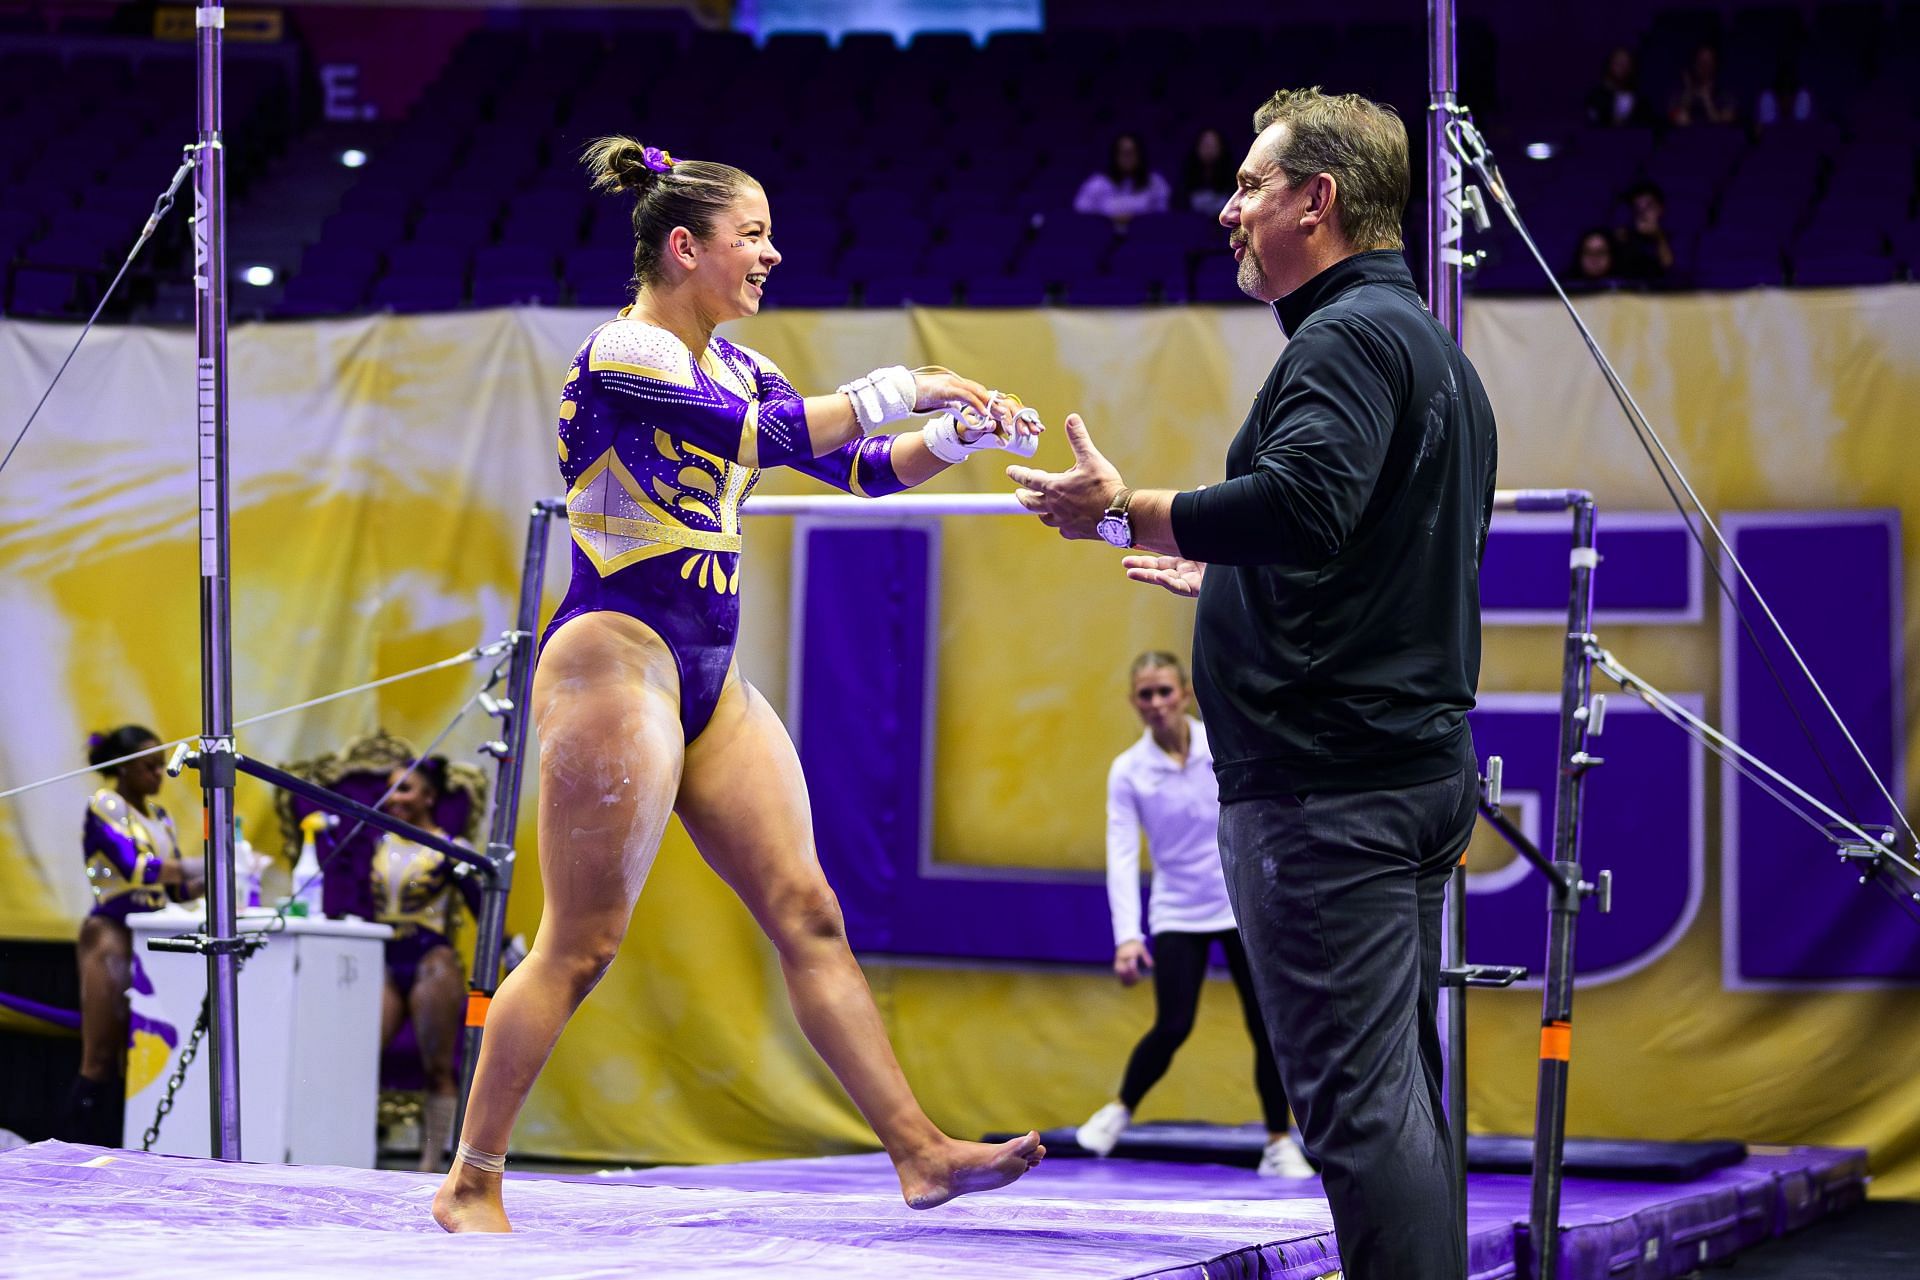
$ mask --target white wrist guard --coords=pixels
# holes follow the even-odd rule
[[[930,452],[945,463],[954,464],[962,462],[972,453],[994,449],[1003,449],[1024,457],[1031,457],[1037,451],[1038,437],[1031,434],[1007,436],[994,429],[981,430],[980,425],[963,421],[956,414],[948,413],[928,420],[922,427],[922,437]],[[963,438],[963,431],[982,430],[977,438],[969,442]],[[1032,410],[1021,410],[1029,415]]]
[[[961,442],[959,422],[952,414],[943,414],[928,420],[923,426],[921,434],[929,451],[942,461],[951,464],[962,463],[969,454],[983,448],[992,447],[987,436],[971,445]]]
[[[911,415],[917,395],[917,388],[912,374],[903,366],[896,365],[875,370],[862,378],[841,386],[837,389],[849,398],[863,433],[870,434],[883,425]]]

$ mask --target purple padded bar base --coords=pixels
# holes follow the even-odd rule
[[[1268,1277],[1310,1280],[1338,1267],[1328,1212],[1316,1180],[1262,1179],[1237,1168],[1112,1160],[1050,1161],[1012,1188],[965,1198],[926,1213],[906,1209],[886,1157],[866,1155],[576,1176],[511,1175],[506,1198],[518,1231],[512,1237],[447,1237],[427,1216],[437,1176],[397,1172],[214,1162],[48,1142],[0,1154],[0,1219],[7,1222],[8,1275],[132,1274],[202,1280],[248,1258],[282,1276],[335,1276],[376,1270],[433,1274],[458,1269],[464,1280],[556,1273],[718,1277],[750,1273],[857,1280],[869,1277]],[[1561,1274],[1567,1280],[1668,1280],[1857,1202],[1865,1192],[1864,1152],[1797,1147],[1756,1151],[1747,1161],[1688,1184],[1628,1184],[1571,1177],[1565,1182]],[[1470,1280],[1504,1280],[1522,1273],[1528,1181],[1512,1174],[1469,1177]]]

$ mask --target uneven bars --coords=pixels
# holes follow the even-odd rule
[[[858,515],[881,519],[905,516],[1031,515],[1011,493],[977,493],[933,494],[907,493],[873,499],[842,495],[759,495],[742,508],[742,516],[835,516]],[[1505,489],[1494,492],[1495,511],[1565,511],[1588,496],[1584,491],[1568,489]]]

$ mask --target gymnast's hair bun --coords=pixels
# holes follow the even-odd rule
[[[590,172],[592,189],[609,193],[631,193],[641,197],[661,183],[677,162],[669,153],[623,135],[611,135],[592,140],[583,151],[582,162]]]
[[[703,240],[712,236],[742,193],[760,186],[750,175],[734,167],[711,161],[683,160],[625,135],[610,135],[588,142],[581,157],[596,192],[634,195],[632,222],[635,237],[634,288],[661,283],[666,277],[662,267],[664,247],[675,228],[684,227]]]

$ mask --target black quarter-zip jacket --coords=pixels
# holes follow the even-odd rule
[[[1209,564],[1198,603],[1194,645],[1195,688],[1208,726],[1223,801],[1310,792],[1398,788],[1445,777],[1472,756],[1465,715],[1473,705],[1481,658],[1479,572],[1492,507],[1497,446],[1493,412],[1476,372],[1446,330],[1428,313],[1398,250],[1360,252],[1330,267],[1274,305],[1288,340],[1227,454],[1226,481],[1175,496],[1171,526],[1182,556]]]

